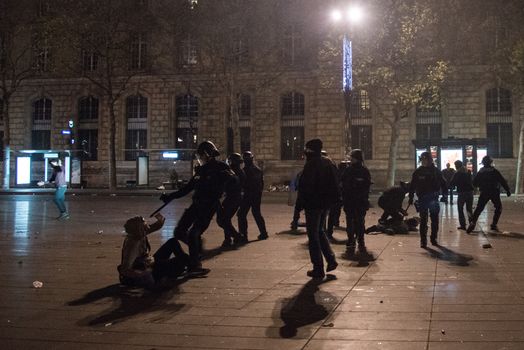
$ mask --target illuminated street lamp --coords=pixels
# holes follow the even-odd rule
[[[350,6],[345,11],[337,9],[332,10],[331,15],[331,20],[336,23],[340,23],[344,26],[343,49],[343,75],[342,79],[343,85],[343,93],[345,105],[345,152],[347,157],[351,151],[351,103],[353,86],[352,67],[352,43],[349,34],[349,29],[352,24],[357,24],[362,21],[364,14],[361,7],[355,6]]]

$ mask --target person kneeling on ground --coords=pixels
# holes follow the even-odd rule
[[[122,247],[121,258],[121,263],[117,268],[119,275],[120,283],[124,285],[150,288],[165,278],[176,278],[184,273],[188,264],[188,255],[184,253],[179,243],[176,239],[172,238],[163,244],[153,256],[150,254],[151,248],[147,235],[161,229],[165,221],[164,217],[159,213],[155,215],[157,221],[150,225],[145,221],[143,217],[139,216],[127,220],[124,226],[126,232],[126,236]]]

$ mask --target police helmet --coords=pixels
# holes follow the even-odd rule
[[[242,153],[244,154],[242,155],[244,160],[250,160],[254,158],[254,156],[252,152],[250,151],[246,151]]]
[[[488,166],[492,164],[493,163],[493,159],[488,155],[487,155],[482,158],[482,163],[484,166]]]
[[[204,141],[198,145],[196,153],[199,155],[206,155],[209,157],[216,157],[220,155],[220,153],[215,145],[210,141]]]
[[[363,162],[363,153],[361,149],[353,149],[350,154],[350,156],[354,159],[358,161]]]
[[[239,165],[244,162],[243,161],[242,156],[238,153],[233,153],[228,156],[228,161],[230,165]]]

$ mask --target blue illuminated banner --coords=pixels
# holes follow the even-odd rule
[[[351,40],[348,39],[347,36],[344,36],[343,43],[343,91],[350,91],[353,89],[352,68],[352,45]]]
[[[163,158],[174,159],[178,159],[179,157],[179,156],[178,152],[163,152],[162,154]]]
[[[61,129],[61,134],[64,135],[71,135],[71,130],[69,130],[63,129],[62,131]]]

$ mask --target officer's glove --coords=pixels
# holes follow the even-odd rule
[[[509,197],[511,196],[511,192],[509,191],[506,192],[508,198]]]
[[[162,193],[159,199],[165,203],[166,203],[170,200],[169,199],[168,197],[169,197],[166,193]]]
[[[412,203],[414,202],[412,197],[410,197],[408,201],[408,204],[410,205],[414,204]]]

